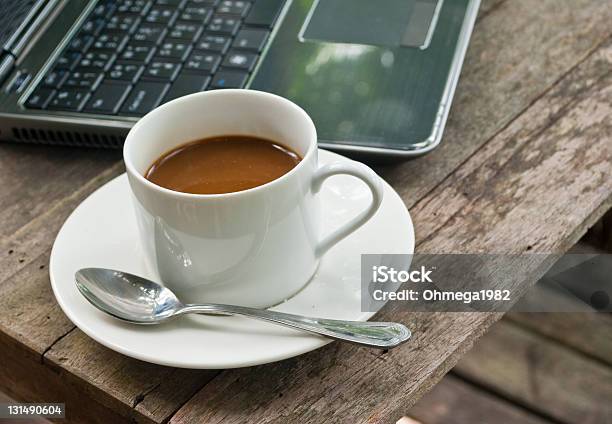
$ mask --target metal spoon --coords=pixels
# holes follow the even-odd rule
[[[135,324],[157,324],[177,316],[189,313],[216,315],[236,315],[263,320],[325,336],[333,339],[351,342],[365,346],[383,349],[393,348],[408,340],[411,336],[410,330],[400,323],[345,321],[307,317],[268,310],[220,304],[183,304],[170,289],[144,278],[114,270],[98,268],[86,268],[76,272],[75,276],[77,288],[91,304],[100,310],[116,318]]]

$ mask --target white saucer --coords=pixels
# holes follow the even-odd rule
[[[128,179],[124,174],[107,183],[82,202],[69,217],[58,234],[52,250],[50,262],[50,279],[57,301],[70,320],[90,337],[113,350],[141,360],[174,367],[215,369],[243,367],[277,361],[310,351],[329,343],[328,339],[259,321],[238,317],[217,317],[190,315],[159,326],[135,326],[118,321],[97,310],[80,295],[74,282],[74,272],[83,267],[103,267],[121,270],[159,281],[156,271],[148,268],[138,242],[137,227],[129,193]],[[361,312],[360,289],[360,255],[366,253],[396,253],[411,254],[414,250],[414,230],[408,211],[397,193],[387,183],[381,208],[369,222],[330,250],[322,260],[319,269],[307,287],[291,299],[272,309],[297,314],[347,320],[368,320],[374,313]],[[321,190],[325,231],[336,227],[367,206],[371,194],[362,182],[347,176],[336,176],[327,181]],[[320,163],[350,160],[337,154],[319,150]]]

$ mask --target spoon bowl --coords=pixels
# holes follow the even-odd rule
[[[184,306],[171,290],[161,285],[144,278],[119,271],[96,268],[86,268],[78,271],[75,275],[76,285],[83,296],[93,305],[102,311],[124,321],[142,324],[157,324],[176,315]]]

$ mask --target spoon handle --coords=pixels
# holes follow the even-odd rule
[[[402,324],[390,322],[371,322],[347,321],[307,317],[268,310],[229,305],[204,304],[200,305],[187,305],[178,313],[196,313],[216,315],[237,315],[271,322],[321,335],[332,339],[350,342],[364,346],[382,349],[389,349],[397,346],[408,340],[411,336],[410,330]]]

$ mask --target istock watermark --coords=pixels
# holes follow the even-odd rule
[[[377,283],[385,283],[389,282],[400,283],[412,282],[416,283],[423,282],[427,282],[432,283],[430,276],[434,269],[426,269],[423,265],[417,270],[408,270],[402,269],[398,270],[392,267],[386,266],[385,265],[379,266],[374,265],[372,268],[372,282]]]
[[[361,263],[362,291],[362,311],[375,312],[385,306],[414,311],[462,312],[466,311],[503,312],[510,310],[533,312],[595,312],[612,310],[612,255],[604,254],[527,254],[515,255],[493,254],[426,254],[404,255],[369,255],[362,255]]]

